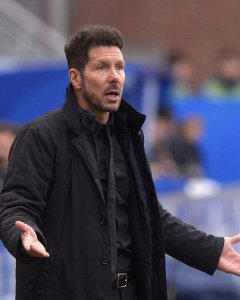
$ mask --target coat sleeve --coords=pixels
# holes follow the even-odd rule
[[[206,233],[201,231],[190,225],[183,222],[179,219],[173,216],[166,210],[160,207],[161,218],[164,237],[166,250],[167,254],[177,259],[190,266],[212,275],[216,269],[221,255],[224,243],[224,238],[206,234]]]
[[[179,219],[172,215],[159,204],[160,216],[159,225],[160,223],[160,228],[163,234],[165,249],[167,254],[192,267],[212,275],[216,269],[221,255],[224,243],[224,238],[206,234],[207,233],[201,231],[190,225],[183,222]],[[141,162],[146,161],[146,168],[149,172],[142,173],[143,179],[145,174],[149,174],[146,185],[147,187],[150,181],[151,183],[151,189],[153,192],[154,198],[158,201],[151,175],[151,170],[145,155],[143,144],[143,135],[141,131],[139,134],[141,147],[139,149],[143,150],[142,160],[140,157]]]
[[[8,169],[0,197],[0,232],[2,241],[10,253],[15,257],[21,259],[20,242],[20,234],[18,230],[15,226],[15,222],[19,220],[24,222],[31,226],[36,232],[41,242],[46,246],[46,242],[43,234],[41,228],[44,212],[46,205],[52,179],[53,169],[53,155],[49,150],[45,141],[46,137],[41,136],[39,129],[33,124],[22,129],[16,138],[10,152]]]

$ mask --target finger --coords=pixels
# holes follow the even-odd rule
[[[22,238],[26,238],[29,234],[34,240],[36,239],[37,241],[37,237],[36,233],[32,227],[25,223],[21,221],[17,221],[16,220],[15,225],[19,230],[21,232]]]
[[[47,257],[51,256],[49,254],[46,250],[44,246],[38,241],[36,242],[31,244],[30,246],[30,250],[27,252],[31,255],[35,257],[49,258]]]
[[[26,230],[26,224],[24,222],[20,221],[16,221],[15,224],[16,227],[22,232]]]
[[[15,225],[21,232],[22,233],[26,231],[28,231],[32,233],[35,232],[32,227],[25,223],[21,221],[17,221],[16,220]]]
[[[236,235],[232,237],[229,238],[231,243],[234,244],[240,242],[240,234]]]

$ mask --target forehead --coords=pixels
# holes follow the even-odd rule
[[[118,47],[114,46],[98,46],[90,48],[89,53],[89,61],[108,60],[122,60],[123,62],[123,55],[121,51]]]

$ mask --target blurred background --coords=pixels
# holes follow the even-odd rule
[[[220,236],[232,235],[240,232],[239,214],[240,210],[240,41],[240,2],[236,0],[201,0],[148,0],[79,1],[75,0],[0,0],[0,189],[5,174],[9,149],[16,134],[21,126],[42,114],[62,105],[68,80],[67,67],[64,56],[64,45],[68,36],[83,24],[106,24],[115,26],[123,32],[125,40],[124,55],[127,63],[124,96],[131,104],[148,116],[144,127],[146,152],[149,159],[159,200],[170,212],[206,231]],[[167,271],[170,300],[219,300],[240,299],[240,279],[234,276],[222,274],[217,271],[213,278],[192,269],[168,257],[167,262]],[[14,300],[14,260],[0,243],[0,300]]]

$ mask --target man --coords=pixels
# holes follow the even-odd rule
[[[0,190],[1,190],[4,177],[6,172],[8,161],[8,157],[11,145],[12,144],[18,130],[18,128],[9,124],[2,122],[0,122]]]
[[[215,74],[205,82],[203,86],[202,93],[211,99],[215,101],[224,99],[225,100],[235,100],[239,101],[240,97],[240,53],[239,49],[233,48],[224,48],[217,51],[214,61],[215,63]]]
[[[76,32],[65,47],[69,68],[70,85],[67,90],[66,101],[63,108],[46,115],[25,126],[18,135],[11,150],[8,170],[1,196],[1,209],[0,213],[1,237],[9,252],[16,257],[16,299],[67,300],[85,300],[106,299],[140,300],[167,299],[165,275],[165,252],[193,267],[211,274],[218,268],[224,271],[240,275],[240,256],[232,249],[232,244],[239,241],[240,237],[226,238],[217,238],[197,230],[191,226],[183,223],[159,206],[144,151],[141,129],[145,116],[137,112],[121,98],[125,77],[123,56],[121,51],[123,44],[121,33],[117,29],[107,26],[86,26]]]

